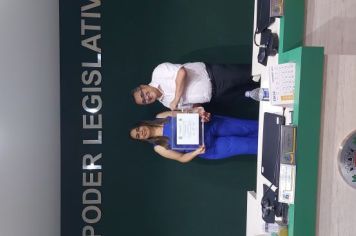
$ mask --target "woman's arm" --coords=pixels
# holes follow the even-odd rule
[[[169,116],[173,116],[173,112],[177,113],[181,113],[183,112],[178,110],[176,111],[165,111],[157,114],[156,117],[157,118],[165,118]],[[201,106],[195,107],[190,111],[198,113],[200,114],[205,112],[205,111],[204,107]]]
[[[158,113],[156,116],[156,118],[161,118],[172,117],[173,116],[173,112],[171,111],[166,111],[164,112]]]
[[[209,112],[206,112],[204,108],[202,107],[196,107],[191,110],[194,112],[199,113],[200,118],[201,116],[201,120],[202,122],[206,122],[210,121],[210,116],[211,116]],[[156,116],[156,118],[165,118],[171,116],[172,118],[173,114],[173,111],[165,111],[165,112],[158,113]],[[181,113],[181,111],[174,111],[176,113]]]
[[[202,154],[205,152],[205,146],[202,146],[191,152],[187,153],[183,153],[171,150],[169,150],[159,145],[156,145],[154,148],[155,151],[163,157],[181,162],[182,163],[186,163],[190,161],[196,157],[197,155]]]

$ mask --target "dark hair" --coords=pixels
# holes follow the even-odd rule
[[[134,88],[131,90],[131,95],[133,96],[135,92],[139,91],[140,90],[140,86],[138,86]]]
[[[130,131],[137,128],[141,126],[156,127],[158,127],[166,123],[169,120],[166,118],[156,118],[155,120],[147,121],[141,121],[137,123],[134,127],[130,129]],[[154,145],[158,145],[168,148],[169,144],[168,143],[168,137],[164,136],[160,136],[156,137],[152,137],[147,139],[140,139],[139,141],[147,142],[152,144]],[[134,139],[137,140],[139,139]]]
[[[131,96],[135,104],[136,103],[137,104],[134,96],[136,92],[140,90],[140,86],[139,86],[135,87],[135,88],[131,90]]]

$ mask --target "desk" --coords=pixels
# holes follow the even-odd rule
[[[273,106],[267,101],[260,102],[259,115],[259,128],[258,147],[257,162],[256,185],[256,191],[251,191],[247,192],[247,208],[246,231],[246,236],[252,236],[264,233],[263,226],[264,222],[262,218],[261,205],[261,200],[263,196],[263,183],[270,187],[270,182],[261,174],[262,154],[263,123],[264,117],[264,113],[268,111],[269,112],[282,114],[282,107]],[[268,72],[267,67],[262,65],[258,63],[257,58],[259,49],[253,42],[252,63],[252,75],[261,75],[261,87],[268,88]],[[279,36],[280,30],[280,20],[278,17],[273,24],[269,27],[273,33],[277,33]],[[274,65],[278,64],[278,58],[279,54],[268,58],[267,66]],[[254,28],[253,32],[255,31],[257,19],[257,0],[255,0],[254,17]],[[259,43],[260,41],[260,34],[256,34],[256,42]]]
[[[295,193],[295,204],[291,206],[290,211],[289,236],[297,235],[315,235],[317,178],[318,168],[319,144],[320,118],[321,96],[322,92],[323,60],[323,48],[303,47],[297,47],[286,52],[286,45],[293,45],[298,43],[298,38],[284,37],[286,33],[291,31],[288,27],[292,27],[293,18],[289,17],[284,17],[275,21],[271,26],[272,32],[279,34],[280,45],[279,46],[279,53],[274,57],[269,57],[267,66],[279,63],[296,62],[295,102],[293,109],[293,124],[297,126],[297,155],[296,153],[297,167]],[[261,175],[262,149],[263,125],[263,120],[264,112],[282,113],[282,108],[272,106],[267,102],[260,102],[259,127],[258,152],[257,158],[256,191],[251,191],[247,192],[247,208],[246,231],[246,236],[253,236],[264,233],[262,216],[261,211],[261,201],[263,194],[263,184],[269,185],[269,181]],[[261,87],[268,87],[268,73],[267,68],[257,63],[258,48],[253,44],[252,75],[261,75]],[[299,6],[304,6],[304,3],[298,5],[297,1],[291,0],[285,5],[285,14],[286,16],[295,9],[288,8],[288,6],[298,7],[300,13],[296,22],[300,22],[300,17],[304,17],[304,10]],[[256,8],[255,6],[254,23],[254,29],[256,24]],[[259,42],[259,37],[256,37],[256,41]],[[296,16],[295,12],[291,15]]]

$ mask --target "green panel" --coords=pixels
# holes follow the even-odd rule
[[[284,15],[281,19],[280,28],[280,39],[279,52],[285,52],[291,50],[295,48],[303,45],[304,29],[304,0],[284,0]]]
[[[288,236],[294,236],[294,206],[292,203],[290,206],[289,204],[288,215]]]
[[[292,235],[300,236],[315,235],[317,187],[320,127],[321,106],[323,67],[323,48],[311,47],[300,47],[279,55],[279,63],[296,62],[295,102],[294,107],[293,122],[297,127],[297,149],[296,158],[297,162],[296,185],[294,212],[294,228],[291,228]],[[293,207],[291,213],[293,215]]]

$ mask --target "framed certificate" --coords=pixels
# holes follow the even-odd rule
[[[175,113],[172,120],[171,125],[172,133],[171,131],[172,137],[171,136],[172,143],[172,150],[194,150],[200,146],[204,144],[204,123],[201,121],[198,113]]]

